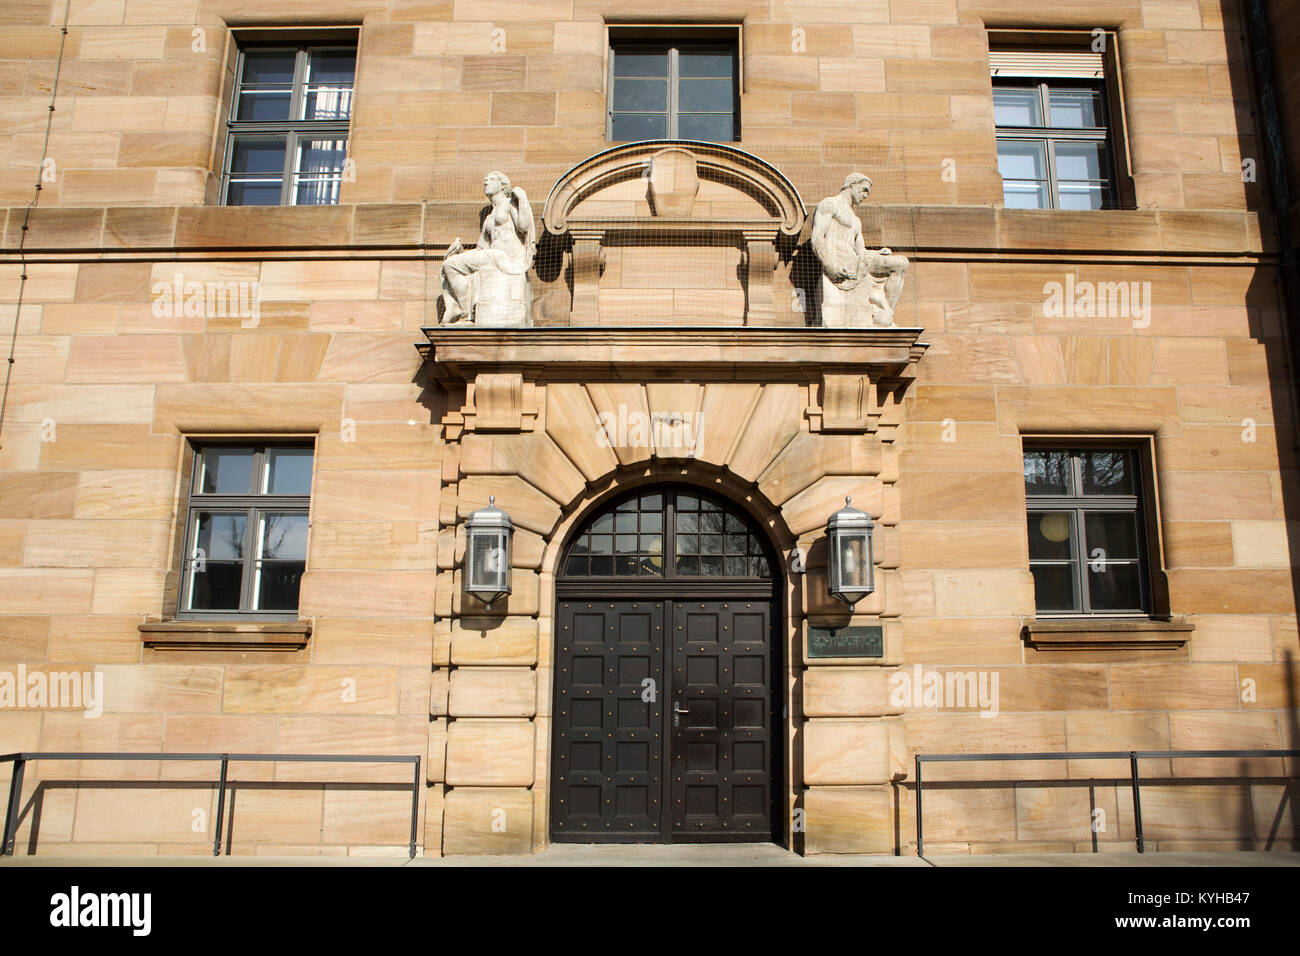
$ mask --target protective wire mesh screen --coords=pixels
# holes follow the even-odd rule
[[[599,238],[586,240],[571,229],[558,236],[545,229],[543,208],[554,185],[590,155],[564,143],[545,142],[525,150],[480,150],[466,161],[440,167],[426,193],[424,278],[425,324],[514,325],[515,301],[529,326],[821,326],[821,266],[810,244],[813,215],[820,200],[838,195],[848,173],[862,172],[871,178],[870,194],[856,210],[866,250],[886,249],[910,259],[916,247],[916,214],[909,192],[917,171],[904,175],[902,148],[818,147],[737,144],[772,168],[771,176],[790,180],[807,214],[799,236],[777,234],[778,211],[767,194],[700,161],[694,168],[650,157],[581,199],[567,226],[579,218],[598,225]],[[488,281],[468,258],[453,261],[467,276],[444,277],[444,261],[456,254],[500,247],[506,252],[492,254],[504,262],[530,261],[525,281],[491,287],[506,312],[466,306]],[[909,275],[893,311],[894,326],[917,327],[916,282]],[[484,178],[497,170],[509,184],[499,199],[486,197]],[[692,143],[664,140],[663,146],[691,150]],[[938,182],[944,171],[937,166],[926,172]],[[630,145],[604,143],[604,150]],[[532,215],[520,216],[523,201]]]

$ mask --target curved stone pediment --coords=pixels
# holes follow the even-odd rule
[[[556,235],[631,228],[686,228],[713,231],[766,231],[792,236],[799,234],[806,215],[802,200],[792,183],[771,165],[739,149],[721,144],[676,140],[658,140],[624,144],[594,155],[562,175],[546,200],[543,215],[546,231]]]
[[[572,325],[695,324],[740,325],[803,324],[804,315],[777,303],[773,284],[781,246],[789,244],[804,227],[806,212],[797,190],[775,167],[741,150],[721,144],[678,140],[654,140],[626,144],[595,154],[560,177],[544,205],[543,221],[548,234],[564,237],[572,292],[569,320]]]

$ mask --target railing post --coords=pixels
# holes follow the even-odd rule
[[[922,767],[921,755],[917,754],[915,759],[916,823],[917,855],[923,857],[922,797]]]
[[[1137,752],[1130,752],[1131,771],[1136,839],[1136,848],[1138,853],[1144,853],[1140,796],[1140,788]]]
[[[224,814],[224,807],[227,777],[229,754],[222,754],[221,757],[218,802],[214,832],[213,855],[219,858],[220,852]]]
[[[410,841],[409,853],[410,859],[414,859],[416,854],[418,820],[419,798],[421,786],[421,778],[420,774],[421,760],[420,756],[415,754],[411,818]]]
[[[19,753],[14,762],[11,780],[11,785],[4,827],[2,855],[14,855],[15,841],[21,802],[22,787],[26,761]]]

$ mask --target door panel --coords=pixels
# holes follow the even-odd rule
[[[562,600],[558,601],[551,822],[552,839],[561,842],[678,842],[765,841],[772,838],[773,756],[771,601],[741,600]]]
[[[580,601],[560,600],[557,621],[559,629],[554,720],[552,838],[581,842],[656,841],[661,831],[663,742],[662,715],[664,601]]]
[[[763,841],[771,837],[772,763],[770,668],[771,605],[765,601],[679,601],[672,605],[670,766],[669,809],[672,842]]]

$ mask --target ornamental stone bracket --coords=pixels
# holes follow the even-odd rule
[[[560,178],[546,200],[543,217],[547,233],[568,239],[572,297],[569,324],[587,326],[626,322],[627,314],[601,316],[601,281],[608,249],[617,246],[628,259],[630,269],[657,270],[675,261],[674,269],[709,269],[707,249],[730,246],[736,250],[745,285],[744,325],[803,324],[801,316],[786,317],[776,304],[775,277],[783,240],[792,245],[804,225],[806,211],[795,187],[774,167],[734,147],[696,142],[662,140],[622,145],[591,156]]]

